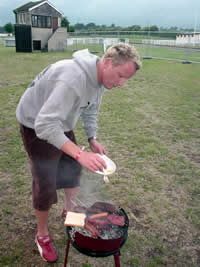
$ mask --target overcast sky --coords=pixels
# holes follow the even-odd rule
[[[200,30],[200,0],[167,0],[169,1],[161,0],[51,0],[50,2],[58,9],[63,12],[68,19],[71,25],[78,23],[82,23],[86,24],[92,22],[98,25],[110,25],[113,23],[117,26],[129,26],[137,24],[141,26],[145,26],[154,25],[166,27],[175,26],[187,28],[195,28],[196,30]],[[28,2],[24,0],[0,0],[0,26],[4,25],[8,22],[14,23],[15,21],[13,10],[14,9]]]

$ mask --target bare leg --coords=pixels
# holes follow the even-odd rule
[[[65,188],[64,191],[65,192],[64,197],[64,209],[67,211],[72,211],[74,207],[74,203],[73,202],[75,199],[77,195],[79,188],[80,187],[76,187],[74,188]]]
[[[43,236],[48,235],[48,211],[43,211],[37,210],[35,209],[36,214],[37,226],[37,236]]]
[[[56,251],[51,242],[51,240],[52,240],[50,236],[48,236],[48,211],[43,211],[35,210],[36,214],[37,224],[37,235],[35,239],[36,244],[38,248],[40,254],[43,259],[48,262],[53,262],[57,261],[58,257]]]

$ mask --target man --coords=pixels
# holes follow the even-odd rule
[[[32,185],[33,206],[35,210],[37,222],[37,231],[35,240],[42,258],[49,262],[55,262],[57,259],[56,249],[52,246],[51,237],[48,232],[48,212],[52,204],[57,203],[57,198],[56,189],[64,188],[65,194],[64,207],[62,216],[66,216],[66,212],[73,209],[73,200],[76,196],[82,165],[93,172],[98,170],[102,171],[106,166],[104,161],[95,153],[105,154],[106,152],[103,146],[96,140],[97,128],[97,115],[102,95],[105,89],[111,90],[114,87],[120,87],[140,69],[141,63],[136,50],[127,44],[119,43],[109,48],[102,59],[95,55],[90,54],[87,50],[78,51],[73,54],[73,58],[69,60],[61,60],[49,66],[40,73],[32,82],[23,95],[18,105],[16,112],[16,117],[20,124],[20,128],[25,148],[29,157],[33,180]],[[88,140],[92,152],[88,152],[78,146],[76,142],[73,130],[80,115],[82,118],[83,124]]]

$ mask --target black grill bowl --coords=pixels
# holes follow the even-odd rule
[[[103,239],[86,236],[82,234],[77,231],[74,234],[72,239],[71,232],[71,231],[73,227],[68,226],[66,227],[66,231],[72,245],[80,252],[86,255],[94,257],[104,257],[116,254],[125,243],[127,239],[128,235],[128,231],[129,221],[128,217],[124,210],[121,207],[118,212],[125,217],[125,224],[122,228],[121,226],[120,229],[123,229],[123,233],[119,238],[111,239]]]

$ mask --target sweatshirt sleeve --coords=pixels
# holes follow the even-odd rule
[[[105,90],[105,88],[103,87],[101,88],[100,88],[96,98],[95,102],[93,103],[81,113],[82,123],[83,121],[83,127],[85,130],[86,134],[88,138],[97,136],[97,132],[98,128],[97,119],[99,109],[101,102],[102,96]]]
[[[85,129],[86,134],[88,138],[91,137],[96,137],[98,128],[97,123],[98,105],[97,103],[93,103],[95,104],[91,104],[88,108],[83,111],[81,115],[83,128]]]
[[[54,88],[52,92],[40,110],[35,120],[35,126],[34,124],[36,134],[39,138],[47,141],[51,144],[60,149],[65,142],[69,140],[64,133],[63,125],[63,121],[70,120],[70,117],[73,116],[73,110],[78,104],[80,99],[76,93],[75,89],[68,86],[62,81],[47,81],[50,82],[55,83]]]

